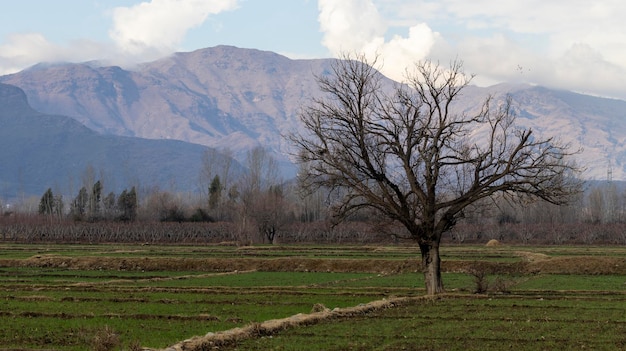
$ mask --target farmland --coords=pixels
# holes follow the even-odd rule
[[[227,246],[83,245],[5,244],[0,244],[0,349],[41,350],[118,350],[163,349],[174,344],[189,350],[195,344],[201,349],[218,346],[222,349],[330,350],[521,349],[624,349],[626,341],[626,247],[554,246],[537,247],[503,246],[493,247],[452,245],[442,249],[444,282],[448,293],[436,298],[425,298],[419,264],[419,249],[411,246]],[[295,324],[286,317],[314,317]],[[240,327],[238,336],[221,332]],[[269,320],[285,321],[270,328]],[[184,343],[180,341],[213,333]]]

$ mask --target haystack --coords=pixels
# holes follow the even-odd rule
[[[494,239],[490,239],[486,244],[487,247],[491,247],[500,246],[501,244],[498,240]]]

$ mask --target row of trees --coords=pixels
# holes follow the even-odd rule
[[[89,241],[94,241],[94,233],[103,233],[104,238],[126,241],[136,238],[146,238],[159,242],[168,242],[175,239],[208,242],[232,241],[243,243],[266,242],[380,243],[403,242],[404,230],[370,211],[363,211],[338,225],[329,211],[330,199],[328,193],[305,194],[298,186],[286,184],[268,187],[267,191],[247,196],[246,203],[241,196],[234,197],[223,187],[214,188],[220,179],[216,175],[206,196],[198,198],[156,190],[149,191],[138,197],[134,187],[115,196],[110,193],[101,200],[99,213],[90,215],[86,204],[82,217],[74,215],[71,209],[86,191],[82,190],[72,201],[65,204],[61,195],[54,195],[50,188],[39,200],[39,210],[50,220],[41,222],[17,216],[3,205],[0,216],[4,223],[28,222],[51,229],[54,224],[62,227],[44,236],[45,229],[34,229],[22,239],[46,237],[50,240],[74,238],[80,240],[79,234],[71,230],[68,222],[87,225],[92,222],[98,228],[108,227],[108,223],[138,223],[136,227],[123,228],[116,225],[109,228],[117,228],[118,233],[102,229],[89,231]],[[493,238],[508,243],[531,244],[626,244],[626,189],[618,182],[596,182],[588,185],[587,191],[578,195],[566,205],[556,205],[541,201],[526,203],[513,202],[503,196],[484,201],[467,210],[456,226],[444,238],[450,243],[484,243]],[[190,223],[184,227],[164,226],[169,230],[174,227],[183,232],[166,234],[163,230],[155,231],[162,222]],[[8,236],[13,238],[20,233],[29,233],[24,223]],[[136,228],[147,227],[149,222],[154,234],[146,234]],[[10,232],[0,227],[5,237]],[[122,207],[131,210],[124,214]],[[113,197],[117,206],[111,206]],[[201,224],[196,229],[193,222]],[[199,236],[196,232],[206,232]]]
[[[86,221],[60,220],[14,212],[5,211],[0,212],[0,239],[25,242],[41,241],[54,242],[127,242],[188,244],[195,243],[223,243],[242,244],[270,242],[250,221],[247,227],[236,221],[204,222],[169,222],[137,220],[133,222],[105,221],[92,222]],[[469,217],[462,220],[442,238],[442,242],[456,244],[484,244],[494,238],[506,244],[541,245],[581,245],[585,244],[604,245],[626,245],[625,222],[601,223],[579,220],[572,222],[559,222],[561,217],[557,208],[539,203],[533,211],[539,213],[543,207],[553,214],[530,217],[522,214],[522,219],[512,218],[501,214],[487,217]],[[276,230],[275,243],[364,244],[407,244],[402,228],[395,227],[374,215],[364,216],[340,223],[329,220],[306,222],[289,215],[285,216],[286,220]],[[544,221],[532,221],[536,219],[551,219]]]
[[[285,223],[296,216],[294,186],[283,182],[279,175],[277,161],[264,149],[259,147],[248,152],[246,159],[247,173],[237,176],[230,174],[230,162],[216,151],[209,151],[204,155],[201,179],[208,184],[201,194],[191,194],[175,193],[155,188],[146,188],[134,186],[117,194],[112,191],[106,192],[105,184],[101,179],[88,184],[95,173],[91,167],[86,168],[84,177],[84,184],[68,202],[61,194],[56,194],[49,187],[39,200],[39,214],[46,215],[55,220],[72,220],[78,222],[128,221],[193,222],[231,222],[238,223],[238,231],[245,234],[246,241],[253,242],[263,241],[272,243]],[[322,205],[316,206],[321,211]],[[319,214],[315,218],[322,218]]]
[[[329,209],[333,197],[325,191],[306,192],[296,183],[269,182],[251,181],[250,176],[223,183],[219,174],[214,174],[205,195],[199,196],[173,193],[156,189],[142,189],[140,197],[135,187],[117,194],[110,192],[103,197],[103,182],[99,180],[90,187],[83,186],[71,201],[65,202],[62,195],[56,195],[49,188],[39,200],[39,212],[57,220],[70,220],[80,222],[128,221],[155,222],[210,222],[229,223],[235,234],[231,239],[245,242],[306,241],[351,241],[345,233],[352,232],[356,243],[393,239],[395,234],[404,233],[401,229],[388,225],[387,221],[370,211],[363,211],[350,217],[347,225],[353,229],[332,231],[337,224]],[[520,203],[501,196],[484,200],[465,210],[464,217],[459,219],[459,227],[450,232],[449,239],[456,243],[477,242],[495,239],[507,242],[557,244],[566,242],[583,243],[626,243],[623,233],[616,229],[626,222],[626,189],[617,182],[597,182],[588,184],[588,191],[572,196],[568,204],[556,205],[543,201]],[[273,160],[260,149],[250,153],[251,158],[267,158],[263,167],[272,167]],[[253,186],[243,186],[249,182]]]
[[[107,220],[134,221],[137,216],[138,203],[135,187],[132,187],[129,191],[125,189],[118,196],[113,191],[102,197],[103,186],[101,181],[97,181],[92,187],[88,188],[84,186],[81,188],[75,198],[71,201],[69,213],[64,212],[65,205],[62,195],[54,195],[52,189],[48,188],[41,198],[39,204],[39,214],[47,215],[62,219],[67,216],[71,217],[74,221],[96,221]]]

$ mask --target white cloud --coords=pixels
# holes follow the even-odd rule
[[[102,58],[109,53],[111,48],[106,45],[87,40],[75,40],[64,46],[59,45],[49,42],[42,34],[36,33],[17,33],[8,36],[5,43],[0,46],[0,75],[8,74],[17,72],[25,68],[41,62],[82,61],[88,61]]]
[[[378,54],[383,62],[382,72],[393,79],[401,80],[406,69],[415,62],[425,58],[429,53],[438,37],[425,23],[417,23],[408,29],[408,36],[404,37],[397,34],[387,41],[385,37],[388,31],[388,23],[380,14],[371,0],[318,0],[320,30],[325,34],[322,43],[333,55],[337,56],[345,52],[355,52],[365,54],[367,58],[371,59]]]
[[[393,79],[402,80],[407,68],[411,68],[417,60],[421,60],[427,57],[439,36],[438,33],[433,32],[427,25],[422,23],[413,26],[409,28],[409,32],[407,37],[396,35],[392,39],[385,43],[378,49],[384,61],[383,72]]]
[[[11,35],[7,38],[6,43],[0,46],[0,74],[4,74],[13,73],[20,70],[26,65],[32,65],[38,62],[42,58],[48,56],[50,51],[56,51],[50,43],[41,34],[35,33],[29,33],[25,34],[15,34]]]
[[[209,15],[237,8],[237,0],[153,0],[149,2],[143,2],[131,7],[118,7],[110,11],[113,23],[109,33],[113,42],[100,42],[84,39],[74,40],[62,45],[51,42],[41,33],[14,33],[4,38],[4,42],[0,42],[0,75],[14,73],[40,62],[80,62],[94,60],[99,60],[118,65],[125,65],[147,60],[156,59],[175,51],[189,29],[202,24]]]
[[[560,83],[562,87],[582,92],[614,97],[626,98],[626,94],[623,83],[626,78],[626,67],[617,65],[607,61],[599,51],[586,44],[579,43],[571,46],[561,57],[554,61],[554,74],[547,76]],[[549,84],[549,81],[542,84]]]
[[[531,83],[605,96],[626,98],[626,92],[622,83],[626,78],[626,26],[622,20],[626,15],[626,3],[620,1],[600,0],[591,2],[582,0],[570,1],[554,1],[530,0],[526,2],[511,2],[480,0],[470,3],[460,0],[447,0],[445,6],[455,23],[465,23],[470,31],[458,48],[460,57],[471,56],[471,67],[481,76],[500,81],[522,80]],[[480,23],[482,32],[500,33],[500,40],[494,40],[498,35],[486,38],[480,36],[480,32],[472,34],[470,29]],[[532,40],[524,41],[524,36],[543,41],[543,46]],[[515,71],[518,65],[523,68],[523,72]]]
[[[506,81],[524,82],[612,97],[626,98],[626,90],[623,86],[626,74],[626,2],[618,0],[552,0],[505,1],[493,0],[355,0],[343,1],[319,0],[320,27],[325,36],[323,44],[336,54],[339,48],[368,52],[375,50],[382,54],[385,64],[384,73],[397,80],[400,66],[428,57],[445,63],[457,57],[465,61],[466,72],[478,74],[475,83],[483,85]],[[408,35],[389,37],[389,33],[400,29],[408,31]]]
[[[322,44],[335,54],[347,51],[359,51],[376,41],[381,40],[385,33],[386,27],[375,6],[369,0],[344,0],[340,1],[330,0],[318,0],[318,7],[320,11],[318,19],[320,23],[320,28],[324,35]]]
[[[202,24],[210,14],[215,14],[237,8],[237,0],[152,0],[130,7],[118,7],[113,10],[113,28],[109,31],[110,36],[123,51],[129,54],[139,56],[157,56],[170,53],[176,50],[184,38],[188,30]]]

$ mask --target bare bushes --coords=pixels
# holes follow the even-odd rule
[[[234,231],[232,223],[216,223],[194,222],[177,223],[165,222],[96,222],[52,221],[40,220],[35,217],[29,217],[15,221],[0,221],[0,232],[4,240],[23,242],[89,243],[119,242],[124,243],[216,243],[236,240],[233,236]]]
[[[536,245],[562,245],[615,244],[626,245],[626,233],[623,223],[506,223],[502,224],[485,222],[487,223],[459,223],[447,236],[445,240],[457,243],[482,244],[493,239],[511,244]]]
[[[92,350],[97,351],[110,351],[116,349],[120,344],[120,338],[118,334],[114,330],[108,326],[105,326],[98,331],[93,338],[92,343],[91,341]]]
[[[95,330],[95,333],[91,339],[89,343],[91,348],[90,349],[94,351],[107,351],[118,350],[139,351],[143,350],[138,340],[131,341],[126,347],[122,347],[122,341],[119,334],[112,328],[106,325]]]
[[[473,292],[477,294],[494,293],[509,293],[512,283],[510,279],[506,279],[499,268],[489,262],[474,262],[468,266],[467,271],[473,278],[474,286]],[[510,271],[505,273],[510,274]]]
[[[203,213],[198,212],[185,215],[187,219],[192,217],[198,220],[179,222],[143,221],[128,222],[122,221],[100,221],[96,222],[76,221],[47,216],[16,214],[0,217],[0,240],[24,242],[90,243],[109,242],[132,243],[178,243],[182,244],[231,242],[241,245],[267,242],[258,232],[256,224],[252,219],[217,222],[203,222]],[[626,245],[626,231],[621,223],[585,223],[547,224],[511,223],[500,224],[480,223],[460,223],[444,237],[445,241],[457,243],[483,245],[491,239],[508,244],[539,245]],[[335,225],[327,221],[306,222],[294,221],[277,228],[274,243],[286,244],[295,243],[340,244],[390,244],[401,243],[405,234],[393,227],[386,227],[370,221],[350,221]]]
[[[345,222],[337,225],[324,221],[316,222],[294,222],[285,227],[280,236],[280,243],[316,243],[339,244],[344,243],[353,244],[388,243],[392,242],[393,236],[391,233],[382,231],[376,226],[368,222]]]

